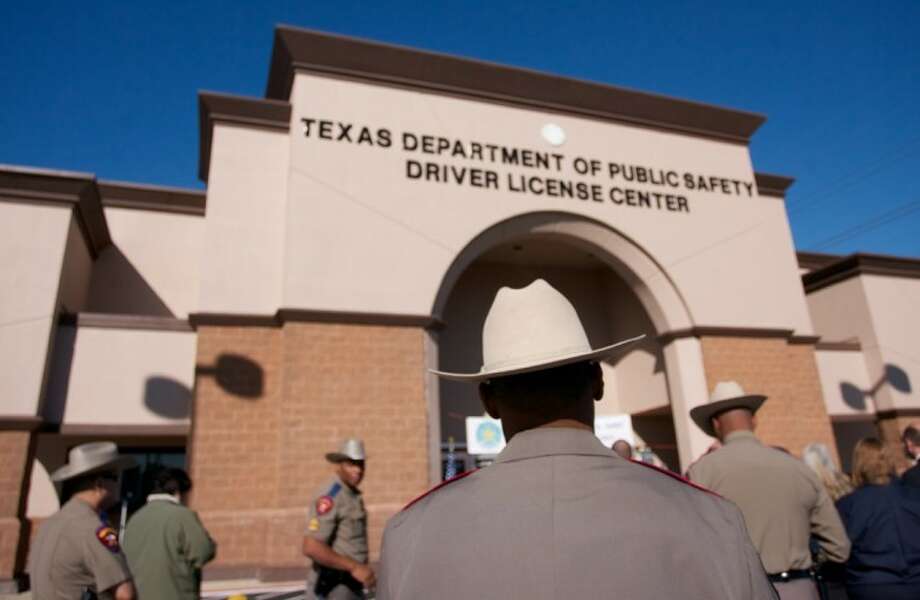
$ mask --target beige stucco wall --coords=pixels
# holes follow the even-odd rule
[[[72,209],[68,206],[56,206],[0,202],[0,256],[4,257],[0,269],[0,348],[0,415],[33,416],[37,414],[43,382],[45,364],[53,328],[66,246],[72,218]]]
[[[445,272],[462,249],[483,230],[516,215],[537,211],[565,211],[600,220],[639,243],[664,269],[684,298],[696,324],[751,327],[783,327],[806,333],[811,330],[782,201],[773,198],[741,197],[712,192],[688,192],[691,214],[520,194],[448,184],[406,180],[406,158],[493,169],[501,174],[539,174],[608,185],[607,177],[579,177],[567,163],[560,174],[407,153],[399,150],[399,136],[405,131],[563,153],[568,163],[577,156],[754,181],[746,146],[446,96],[299,74],[292,90],[293,122],[290,138],[290,198],[287,215],[284,300],[286,306],[320,309],[419,314],[429,313]],[[322,118],[391,129],[395,139],[391,149],[304,138],[301,117]],[[554,149],[540,138],[540,127],[549,122],[560,124],[569,138],[563,146]]]
[[[196,339],[194,332],[182,332],[80,327],[75,330],[70,358],[57,356],[53,362],[48,406],[61,411],[64,425],[172,425],[189,423],[189,411],[195,364]],[[65,352],[66,343],[57,344],[59,352]],[[73,334],[73,327],[61,327]]]
[[[826,341],[858,340],[865,345],[874,345],[874,331],[867,300],[861,277],[854,277],[812,292],[807,295],[807,303],[816,334]]]
[[[878,380],[884,377],[886,382],[879,390],[877,396],[880,409],[905,408],[920,408],[920,327],[918,312],[920,305],[920,279],[874,275],[861,276],[871,315],[877,348],[865,348],[868,357],[872,357],[872,373]]]
[[[105,215],[114,245],[102,251],[95,265],[87,310],[91,312],[138,314],[183,317],[197,310],[201,272],[201,256],[204,243],[205,219],[198,216],[152,211],[107,207]]]
[[[85,239],[75,219],[72,219],[69,227],[64,262],[61,274],[60,293],[61,310],[72,313],[81,311],[85,309],[93,267],[93,259],[87,247]]]
[[[857,350],[819,350],[815,352],[816,360],[827,411],[831,417],[858,415],[872,415],[875,411],[872,397],[864,392],[872,388],[863,353]]]
[[[199,309],[203,312],[257,314],[273,314],[281,305],[282,275],[285,262],[283,257],[289,145],[287,133],[219,124],[214,125],[207,197],[207,213],[201,264]],[[316,248],[310,260],[321,260],[325,254],[322,248]],[[302,237],[306,232],[295,226],[292,233]],[[349,227],[345,221],[340,228]]]

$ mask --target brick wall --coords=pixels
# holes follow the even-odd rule
[[[195,484],[192,503],[219,544],[219,552],[212,571],[241,566],[255,571],[307,565],[300,552],[307,505],[319,488],[332,474],[323,454],[336,448],[344,437],[355,436],[365,439],[368,455],[366,479],[362,486],[368,511],[372,560],[379,555],[380,540],[386,520],[406,502],[427,488],[427,412],[424,387],[424,332],[418,328],[318,323],[287,323],[283,328],[259,327],[200,327],[198,333],[198,365],[189,463]],[[253,364],[261,369],[260,381],[254,381]]]
[[[757,415],[758,421],[757,435],[765,444],[782,446],[799,457],[805,445],[814,442],[824,442],[832,454],[837,455],[830,419],[827,415],[812,344],[789,344],[786,339],[766,338],[708,337],[701,338],[707,383],[711,391],[720,380],[737,380],[746,392],[763,394],[769,397]]]
[[[26,490],[26,479],[30,457],[31,432],[23,431],[0,431],[0,580],[10,580],[23,566],[20,551],[27,540],[20,538],[25,530],[22,515],[23,495]]]

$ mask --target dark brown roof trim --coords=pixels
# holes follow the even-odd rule
[[[860,341],[819,341],[815,346],[815,350],[832,351],[861,351],[862,347]]]
[[[785,329],[759,328],[722,327],[714,326],[699,326],[665,333],[658,336],[659,343],[665,345],[675,339],[691,337],[732,337],[755,338],[782,338],[789,339],[793,338],[793,330]]]
[[[429,329],[438,329],[443,328],[443,322],[433,317],[422,315],[406,315],[379,313],[368,313],[290,309],[281,309],[276,316],[281,323],[290,322],[310,322],[393,326],[402,327],[417,327]]]
[[[810,335],[793,334],[789,338],[789,344],[815,345],[821,340],[820,336]]]
[[[103,206],[110,207],[144,210],[201,216],[205,216],[206,195],[204,191],[112,181],[99,181],[98,185]]]
[[[136,425],[130,424],[61,424],[58,432],[63,435],[97,436],[102,437],[147,436],[179,437],[189,436],[191,428],[189,424]]]
[[[758,188],[758,194],[762,196],[769,196],[784,199],[788,189],[794,183],[795,179],[790,177],[779,175],[759,172],[754,174],[756,183]]]
[[[0,431],[26,431],[33,432],[37,431],[43,427],[44,421],[41,417],[32,416],[0,415]]]
[[[210,163],[211,143],[214,123],[219,122],[252,127],[259,127],[288,132],[290,126],[291,106],[289,102],[269,99],[260,99],[201,91],[199,95],[199,178],[203,181],[207,181]]]
[[[276,29],[266,95],[270,99],[289,100],[295,72],[299,70],[361,79],[530,107],[663,129],[745,144],[766,118],[762,115],[534,71],[410,48],[280,25]]]
[[[879,411],[875,415],[880,419],[907,418],[913,418],[920,417],[920,408],[910,407],[912,408],[898,408]]]
[[[876,418],[876,413],[863,413],[861,414],[831,415],[829,415],[831,422],[838,423],[875,422]]]
[[[90,174],[19,167],[7,165],[0,165],[0,201],[48,203],[72,206],[91,255],[95,258],[101,250],[111,244],[111,239],[105,218],[95,177]]]
[[[349,324],[393,326],[398,327],[416,327],[430,329],[438,329],[443,327],[443,322],[433,317],[422,315],[405,315],[381,313],[370,313],[292,309],[280,309],[273,315],[232,314],[224,313],[194,313],[189,316],[189,321],[196,329],[201,326],[250,327],[279,327],[288,322],[303,322]]]
[[[190,332],[194,330],[188,320],[171,317],[163,317],[140,315],[101,313],[79,313],[75,314],[65,313],[60,316],[60,324],[86,328],[124,329]]]
[[[803,275],[802,279],[806,293],[810,293],[859,275],[880,275],[892,277],[920,278],[920,259],[882,255],[857,253],[842,258],[834,262]]]
[[[841,255],[812,252],[797,252],[798,267],[810,270],[814,270],[828,265],[841,259]]]

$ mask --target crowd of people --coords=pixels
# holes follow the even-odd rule
[[[634,450],[622,439],[608,449],[593,435],[594,403],[604,397],[604,378],[598,361],[622,353],[643,336],[592,349],[572,303],[546,282],[538,279],[524,289],[501,288],[482,328],[482,369],[472,373],[434,372],[439,376],[477,385],[486,413],[501,421],[507,444],[490,467],[461,474],[412,502],[386,523],[379,567],[369,565],[366,510],[360,489],[367,457],[361,440],[347,439],[338,451],[326,454],[333,473],[310,503],[301,552],[312,561],[305,592],[307,599],[356,600],[374,595],[380,600],[450,598],[682,598],[751,600],[893,600],[920,599],[920,430],[910,425],[903,433],[903,450],[914,464],[899,474],[897,457],[877,438],[862,439],[854,449],[851,476],[840,472],[828,447],[814,443],[803,449],[802,459],[760,441],[756,435],[757,413],[768,397],[746,391],[735,381],[718,382],[709,400],[689,412],[695,424],[718,441],[687,470],[687,478],[630,459]],[[130,464],[110,442],[79,445],[52,478],[63,483],[68,502],[41,526],[32,549],[31,570],[34,599],[111,597],[120,600],[198,598],[201,568],[214,557],[216,547],[194,513],[183,505],[191,484],[184,471],[168,468],[157,474],[146,505],[129,520],[122,539],[98,514],[117,503],[119,472]]]

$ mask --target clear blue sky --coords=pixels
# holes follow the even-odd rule
[[[821,249],[831,252],[865,251],[920,256],[920,1],[896,0],[875,3],[844,0],[836,2],[712,2],[458,2],[454,3],[314,2],[3,2],[0,7],[0,162],[90,172],[101,178],[196,187],[198,131],[196,91],[202,89],[263,96],[275,23],[285,23],[457,54],[764,113],[769,119],[751,142],[755,169],[797,177],[787,202],[798,248],[813,249],[834,235],[881,221],[885,225]]]

